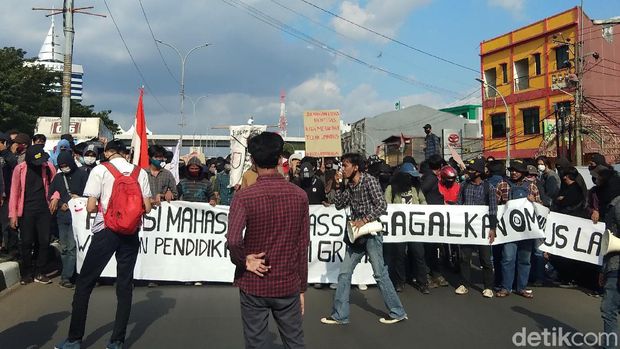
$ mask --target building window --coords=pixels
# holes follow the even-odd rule
[[[523,109],[522,112],[523,116],[524,132],[525,135],[540,134],[540,125],[539,108],[535,107],[537,108],[533,108]]]
[[[496,75],[496,70],[495,68],[491,68],[484,71],[484,79],[485,83],[490,86],[486,86],[486,96],[489,97],[495,97],[496,95],[495,89],[492,87],[496,87],[497,76]]]
[[[529,62],[527,58],[514,62],[515,78],[515,90],[520,91],[529,88]]]
[[[535,75],[541,75],[541,55],[540,53],[536,53],[532,56],[534,57],[535,67]]]
[[[502,71],[502,82],[503,84],[507,84],[508,82],[508,78],[507,63],[502,63],[500,64]]]
[[[492,138],[502,138],[506,137],[506,114],[504,113],[497,113],[499,114],[495,114],[491,115],[492,131]]]
[[[556,70],[559,70],[570,67],[569,54],[569,46],[567,45],[563,45],[555,48],[556,64]]]

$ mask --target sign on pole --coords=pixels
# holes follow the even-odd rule
[[[319,110],[317,111],[304,111],[304,130],[306,146],[306,155],[314,157],[338,157],[342,155],[342,149],[340,127],[340,110]]]
[[[450,148],[460,156],[462,153],[462,130],[454,129],[442,129],[443,135],[442,139],[443,143],[443,153],[444,159],[448,160],[449,158],[453,156],[452,152]]]

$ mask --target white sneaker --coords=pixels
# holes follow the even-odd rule
[[[329,286],[330,289],[335,290],[337,289],[337,283],[331,283]]]
[[[360,291],[366,291],[368,288],[369,287],[365,284],[359,284],[358,287]]]
[[[490,289],[484,289],[482,292],[483,297],[488,298],[492,298],[494,296],[494,292]]]
[[[336,320],[330,316],[331,317],[324,317],[320,319],[321,323],[331,325],[343,325],[344,323],[337,320]]]
[[[460,285],[455,291],[456,294],[459,295],[464,295],[468,293],[469,292],[467,288],[463,285]]]
[[[380,322],[384,324],[394,324],[408,319],[409,318],[405,316],[405,317],[399,319],[389,318],[380,318],[379,321]]]
[[[201,282],[194,282],[194,286],[201,286],[204,284]]]

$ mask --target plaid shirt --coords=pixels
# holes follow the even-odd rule
[[[424,148],[425,159],[429,159],[432,155],[436,155],[434,154],[440,155],[440,151],[441,141],[439,137],[433,133],[429,133],[431,134],[426,135],[425,140],[425,150]]]
[[[283,176],[277,174],[272,176],[260,176],[255,184],[236,193],[233,199],[228,219],[229,224],[227,238],[231,261],[237,266],[233,283],[246,293],[260,297],[287,297],[306,291],[307,285],[309,230],[309,208],[307,194],[295,185],[287,182]],[[245,259],[248,254],[266,253],[267,264],[272,268],[262,278],[251,272],[246,271]],[[245,236],[242,235],[245,227]]]
[[[178,198],[178,194],[176,181],[172,173],[168,170],[162,168],[159,173],[155,177],[152,173],[150,168],[146,170],[148,175],[149,183],[152,195],[154,197],[158,194],[165,194],[169,188],[174,195],[175,200]]]
[[[458,205],[483,205],[489,207],[489,220],[491,229],[495,229],[497,225],[497,200],[495,188],[489,183],[485,181],[481,182],[481,184],[476,184],[470,181],[468,181],[461,185],[458,197]],[[485,185],[488,186],[487,198],[484,197]]]
[[[349,206],[351,209],[350,219],[354,220],[365,219],[369,222],[378,220],[381,215],[386,214],[387,203],[383,194],[378,180],[370,175],[362,173],[360,181],[356,186],[348,186],[347,189],[337,192],[334,202],[337,209],[342,209]]]
[[[499,204],[505,204],[510,198],[510,191],[511,185],[528,185],[529,189],[528,190],[530,195],[534,196],[534,202],[541,203],[540,193],[537,186],[534,182],[525,181],[517,183],[512,182],[512,180],[508,180],[511,182],[504,181],[500,182],[497,186],[496,191],[496,197]]]

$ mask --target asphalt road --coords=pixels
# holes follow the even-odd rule
[[[410,320],[394,325],[379,324],[378,318],[385,315],[385,309],[377,287],[371,287],[365,292],[353,289],[351,299],[351,323],[345,326],[328,326],[318,322],[321,317],[329,315],[334,291],[327,289],[317,290],[310,288],[306,296],[305,335],[307,348],[506,348],[513,347],[512,335],[524,327],[529,331],[540,331],[544,328],[562,327],[564,331],[597,332],[602,328],[599,310],[600,298],[593,298],[576,289],[534,288],[535,298],[530,300],[514,295],[501,299],[483,299],[479,292],[472,291],[466,296],[456,296],[451,287],[433,290],[431,295],[424,296],[410,287],[400,294]],[[212,284],[202,286],[165,285],[154,288],[136,287],[134,294],[134,301],[126,345],[131,348],[243,348],[243,341],[238,290],[230,285]],[[54,284],[48,285],[33,284],[16,288],[0,297],[0,349],[51,348],[66,336],[70,318],[70,304],[73,292],[58,287],[58,279],[54,279]],[[115,305],[115,295],[113,286],[100,286],[94,290],[91,300],[84,345],[89,348],[104,348],[111,334]],[[272,320],[270,331],[273,337],[273,348],[282,348],[276,327]]]

